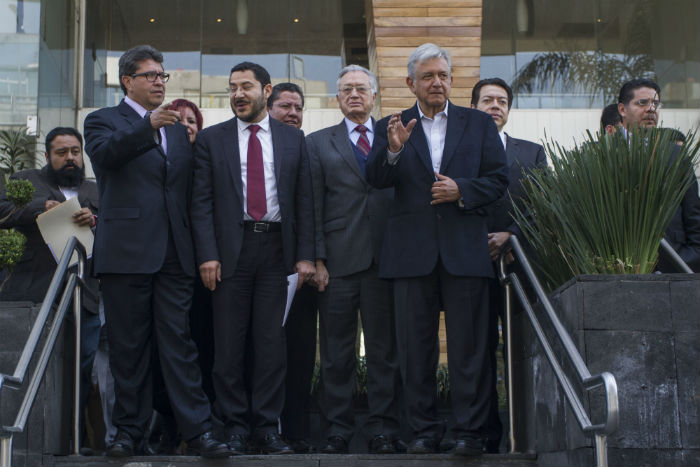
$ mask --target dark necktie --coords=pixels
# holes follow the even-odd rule
[[[256,221],[260,221],[267,212],[266,199],[264,170],[263,163],[263,157],[261,144],[256,134],[260,127],[259,125],[250,125],[248,128],[250,135],[248,143],[247,160],[247,210],[249,215]]]
[[[361,134],[357,142],[357,146],[364,156],[367,157],[370,151],[371,147],[366,133],[367,133],[368,129],[363,125],[359,125],[354,129]]]
[[[159,145],[161,145],[161,138],[160,131],[159,129],[155,129],[154,131],[153,129],[153,137],[155,142]],[[150,117],[152,113],[152,111],[147,111],[144,117],[148,117],[150,122]]]

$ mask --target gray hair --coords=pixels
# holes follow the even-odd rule
[[[416,69],[418,65],[428,60],[436,58],[442,58],[446,60],[449,69],[451,74],[451,59],[448,51],[432,43],[425,43],[415,49],[410,56],[407,68],[408,77],[415,80],[416,78]]]
[[[352,64],[351,65],[345,66],[339,73],[337,81],[337,89],[340,90],[340,83],[343,76],[347,73],[357,71],[365,73],[369,79],[372,92],[376,94],[378,89],[377,81],[375,75],[369,70],[361,66]]]

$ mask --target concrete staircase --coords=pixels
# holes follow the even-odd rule
[[[407,455],[382,455],[360,454],[338,455],[310,454],[303,455],[265,456],[261,455],[239,456],[217,460],[206,460],[199,457],[181,456],[172,456],[134,457],[126,459],[113,459],[105,457],[59,456],[44,459],[44,466],[66,467],[70,466],[91,467],[192,467],[200,465],[254,467],[460,467],[464,466],[477,467],[535,467],[537,464],[535,455],[519,454],[510,455],[502,454],[489,454],[476,458],[464,458],[446,454],[424,455],[417,456]]]

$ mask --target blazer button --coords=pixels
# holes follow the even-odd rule
[[[438,221],[439,220],[443,219],[442,218],[441,214],[437,214]]]

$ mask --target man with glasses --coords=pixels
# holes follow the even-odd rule
[[[393,195],[393,189],[375,189],[365,179],[366,161],[374,140],[374,120],[371,115],[377,92],[376,79],[370,71],[357,65],[349,65],[341,70],[337,83],[337,101],[345,118],[339,124],[310,134],[307,139],[311,164],[315,206],[317,269],[315,280],[319,290],[321,373],[320,409],[328,422],[327,441],[321,452],[330,454],[345,453],[355,432],[355,417],[353,409],[353,391],[355,384],[356,348],[358,309],[361,317],[367,364],[367,392],[369,411],[365,429],[370,438],[369,451],[380,455],[394,453],[399,443],[398,403],[396,394],[399,378],[394,332],[393,300],[391,282],[378,276],[380,248]]]
[[[217,418],[223,423],[229,448],[233,454],[246,454],[250,435],[259,450],[269,454],[292,454],[294,450],[278,435],[278,420],[285,401],[284,383],[286,368],[286,337],[282,326],[287,294],[287,275],[297,272],[302,283],[314,275],[313,206],[308,159],[303,131],[270,118],[267,109],[267,101],[272,89],[269,73],[261,65],[243,61],[232,68],[229,78],[230,103],[235,117],[198,133],[195,145],[195,164],[191,213],[197,262],[204,285],[212,291],[215,352],[213,382],[216,395],[215,410]]]
[[[180,113],[162,107],[168,74],[163,71],[161,53],[152,47],[144,45],[131,48],[119,59],[119,79],[125,97],[118,106],[101,109],[88,115],[85,121],[86,150],[96,175],[101,207],[93,250],[94,270],[101,280],[110,356],[110,365],[115,381],[115,404],[112,421],[119,431],[106,451],[109,457],[126,457],[139,453],[145,429],[152,414],[152,337],[156,339],[165,384],[179,429],[188,446],[188,453],[210,457],[229,456],[228,447],[214,438],[210,421],[210,404],[202,389],[196,347],[189,334],[189,314],[195,269],[188,210],[192,165],[192,151],[185,127],[179,123]]]
[[[698,184],[694,175],[693,181],[683,198],[666,231],[665,238],[694,272],[700,271],[700,200],[698,196]],[[658,123],[658,112],[661,107],[659,86],[653,81],[646,79],[635,79],[625,83],[621,88],[618,101],[618,110],[622,119],[623,131],[628,132],[636,128],[647,128],[656,127]],[[657,269],[663,272],[679,272],[661,257]]]

